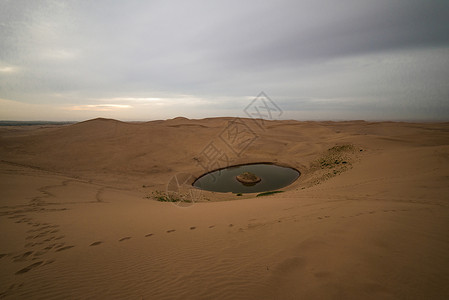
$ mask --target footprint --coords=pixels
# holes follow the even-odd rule
[[[50,261],[46,261],[43,265],[47,265],[52,263],[56,261],[54,260],[48,260]]]
[[[51,250],[55,245],[56,244],[51,244],[53,245],[50,245],[44,248],[44,250]]]
[[[34,256],[39,256],[43,255],[48,251],[39,251],[35,253],[34,252]]]
[[[43,261],[39,261],[39,262],[34,263],[20,270],[15,273],[17,275],[21,274],[26,273],[31,270],[39,266],[43,263]]]
[[[58,252],[63,251],[74,247],[76,246],[67,246],[60,248],[55,251]]]
[[[234,225],[233,224],[229,224],[229,227],[233,227]]]
[[[119,242],[120,242],[131,239],[131,237],[124,237],[120,239]]]
[[[22,223],[29,222],[32,220],[29,218],[23,218],[19,220],[14,223]],[[30,225],[32,224],[31,222]]]
[[[149,237],[153,235],[153,233],[148,233],[150,234],[145,235],[145,237]]]
[[[45,232],[40,233],[37,235],[32,238],[34,239],[46,236],[47,234],[48,236],[49,231],[45,231]]]
[[[93,243],[89,246],[95,246],[99,245],[103,243],[102,241],[97,241]]]
[[[9,286],[9,288],[1,293],[0,294],[0,299],[2,299],[6,297],[9,293],[13,293],[15,289],[16,290],[20,288],[25,284],[23,282],[19,284],[13,284]]]
[[[27,260],[25,259],[32,254],[33,254],[33,251],[29,251],[22,254],[23,255],[18,255],[13,258],[14,263],[15,262]]]
[[[168,230],[167,233],[175,232],[177,230],[171,229],[173,230]]]
[[[10,216],[9,219],[13,219],[23,217],[25,217],[25,215],[13,215],[15,216]]]
[[[193,226],[189,228],[191,229],[189,230],[192,230],[197,229],[195,228],[197,227]]]

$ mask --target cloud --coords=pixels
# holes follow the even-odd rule
[[[118,97],[96,98],[90,98],[90,101],[95,102],[125,103],[133,103],[134,106],[161,105],[173,106],[174,105],[189,106],[201,104],[209,104],[213,102],[200,98],[190,95],[176,95],[174,94],[163,97]]]
[[[4,67],[0,67],[0,72],[5,73],[10,73],[15,71],[16,69],[13,67],[6,66]]]
[[[40,54],[40,59],[48,60],[53,61],[57,61],[72,60],[76,58],[77,56],[76,52],[72,50],[64,49],[43,49],[43,50]]]
[[[0,98],[0,120],[22,120],[26,121],[31,120],[63,120],[67,116],[62,116],[62,119],[57,119],[57,115],[54,107],[46,105],[25,103],[18,101]]]
[[[129,105],[111,104],[102,104],[100,105],[85,105],[71,106],[66,108],[67,110],[80,111],[85,111],[83,110],[92,111],[112,111],[116,110],[132,108],[133,107]]]
[[[108,101],[129,102],[127,101],[132,102],[155,102],[163,100],[161,99],[163,98],[147,97],[118,97],[114,98],[106,98],[94,99],[92,100],[101,101]]]
[[[13,73],[18,72],[19,68],[16,66],[8,64],[2,63],[0,60],[0,73],[3,73],[5,75],[8,73]]]
[[[442,78],[448,78],[449,37],[447,23],[449,16],[449,2],[420,0],[374,1],[347,0],[336,2],[332,0],[270,1],[141,1],[111,2],[104,0],[89,2],[82,1],[16,0],[0,2],[0,97],[34,104],[81,108],[78,113],[110,111],[112,117],[121,117],[120,113],[127,110],[129,118],[155,115],[147,112],[157,106],[167,108],[160,116],[189,114],[208,116],[240,113],[249,96],[253,98],[262,90],[289,109],[299,109],[299,99],[313,99],[306,103],[310,110],[324,110],[323,101],[334,107],[349,107],[358,113],[359,118],[374,114],[365,110],[377,110],[379,115],[384,106],[369,106],[365,103],[386,102],[392,107],[404,107],[406,102],[411,111],[421,111],[423,117],[440,117],[439,109],[423,110],[426,105],[444,110],[449,88]],[[133,106],[129,108],[100,107],[108,104]],[[397,118],[407,113],[396,110]],[[139,113],[134,108],[148,111]]]

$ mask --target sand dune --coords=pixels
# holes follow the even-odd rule
[[[172,120],[130,123],[107,119],[96,119],[71,125],[51,126],[0,127],[0,236],[0,298],[11,299],[289,299],[449,299],[449,123],[414,123],[349,121],[345,122],[318,122],[237,120],[244,138],[234,144],[234,118],[213,118],[198,120],[176,118]],[[263,197],[205,192],[186,208],[148,198],[154,191],[164,191],[174,175],[184,173],[199,176],[207,170],[208,162],[204,152],[211,143],[227,158],[208,167],[215,167],[252,162],[272,162],[293,167],[301,171],[301,177],[281,193]]]

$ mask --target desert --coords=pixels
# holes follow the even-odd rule
[[[449,123],[413,123],[401,122],[260,120],[248,118],[223,118],[190,119],[180,118],[145,122],[125,122],[102,118],[66,125],[0,126],[0,298],[9,299],[373,299],[447,299],[449,295]],[[196,179],[210,169],[255,162],[269,162],[297,169],[302,174],[295,182],[281,189],[281,193],[256,197],[258,193],[222,193],[198,190],[186,183],[187,188],[198,193],[188,201],[162,202],[153,197],[154,193],[165,194],[173,177],[184,173]],[[249,129],[235,146],[221,136],[229,137],[229,128],[237,124]],[[208,164],[206,150],[211,141],[227,159]]]
[[[266,300],[328,300],[449,299],[449,1],[406,0],[390,1],[349,0],[181,1],[112,1],[0,0],[0,299],[14,299]]]

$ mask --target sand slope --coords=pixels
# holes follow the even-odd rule
[[[245,139],[254,139],[239,153],[229,145],[233,118],[215,118],[199,120],[176,119],[143,123],[126,123],[113,120],[97,119],[67,126],[0,127],[0,299],[78,299],[82,298],[113,299],[449,299],[449,124],[403,123],[266,121],[262,124],[248,119],[238,120],[247,129]],[[167,183],[175,174],[188,173],[199,177],[204,171],[204,148],[212,142],[229,158],[217,165],[272,161],[297,168],[302,174],[299,180],[279,194],[257,198],[252,195],[237,196],[231,194],[203,193],[197,204],[182,207],[145,198],[153,192],[165,190]]]

